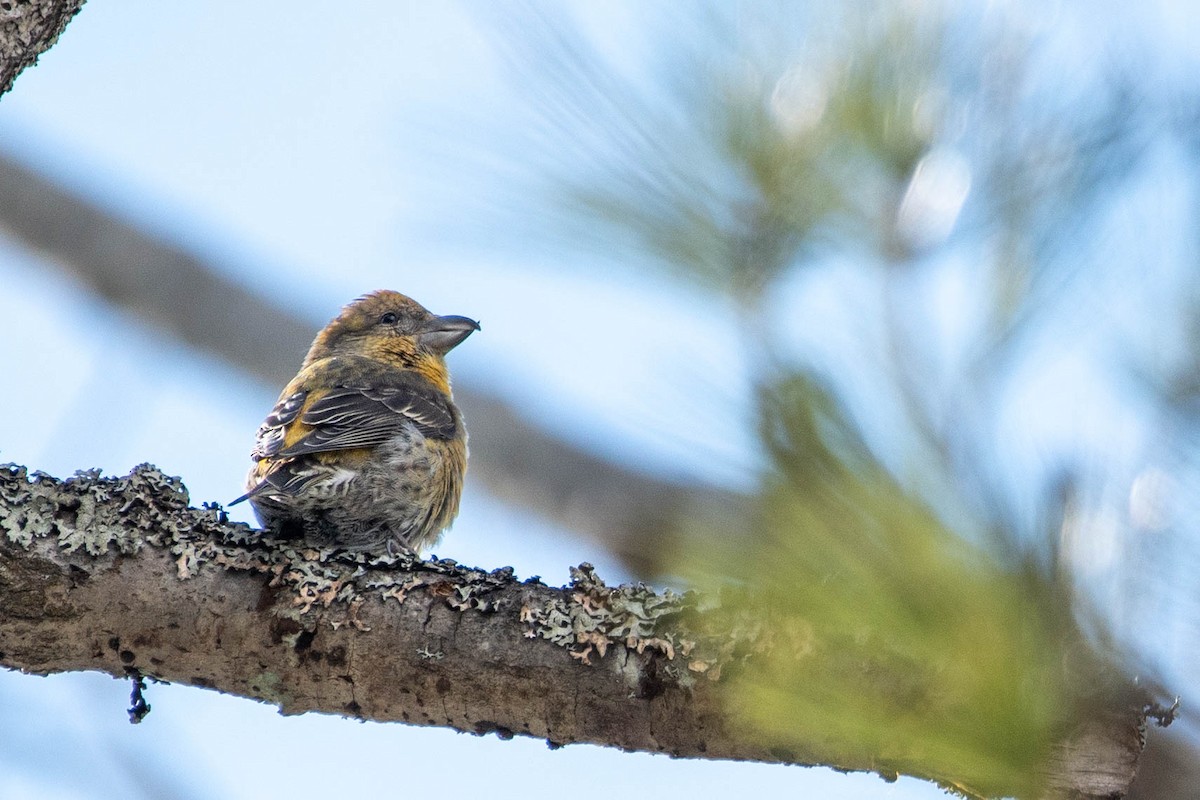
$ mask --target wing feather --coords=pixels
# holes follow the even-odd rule
[[[284,449],[288,428],[298,417],[309,392],[304,389],[293,393],[281,399],[267,416],[257,431],[255,445],[251,457],[257,460],[275,456]]]
[[[456,434],[459,425],[449,399],[434,388],[421,385],[414,382],[380,387],[356,386],[338,387],[314,400],[299,416],[299,422],[310,431],[302,437],[277,452],[277,456],[287,458],[313,453],[370,447],[382,444],[412,425],[426,437],[448,439]]]

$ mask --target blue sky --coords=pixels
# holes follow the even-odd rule
[[[739,485],[755,467],[740,351],[731,314],[663,279],[630,270],[605,274],[560,263],[534,249],[470,253],[428,220],[452,213],[437,182],[452,179],[462,194],[488,189],[480,169],[521,122],[522,106],[486,26],[494,13],[481,3],[341,3],[97,2],[86,6],[56,46],[0,102],[0,147],[160,234],[211,256],[251,287],[292,304],[319,328],[342,304],[368,290],[394,287],[438,312],[476,316],[484,329],[451,355],[453,372],[490,384],[560,432],[620,459],[633,452],[653,468]],[[196,798],[446,791],[441,771],[486,776],[496,796],[609,796],[615,791],[702,796],[730,793],[848,798],[925,798],[945,796],[927,784],[786,767],[685,761],[581,747],[549,752],[541,742],[470,737],[439,730],[359,723],[313,715],[286,720],[264,705],[183,687],[151,686],[152,715],[139,727],[124,721],[128,685],[95,674],[34,678],[0,673],[0,797],[90,798],[124,795],[136,770],[165,775]],[[9,330],[28,331],[22,346],[0,350],[0,374],[24,376],[20,393],[0,410],[0,457],[60,475],[95,465],[117,475],[146,460],[184,478],[196,503],[239,495],[252,434],[279,391],[157,337],[153,329],[90,299],[52,266],[0,238],[0,315]],[[1028,405],[1014,404],[1015,472],[1030,468],[1056,437],[1106,439],[1113,449],[1136,450],[1140,431],[1119,401],[1094,389],[1104,383],[1084,351],[1044,363]],[[462,561],[565,582],[569,566],[589,559],[611,580],[623,577],[615,561],[531,516],[468,490],[461,517],[437,553]],[[637,61],[628,7],[575,4],[605,51]],[[1154,35],[1181,52],[1197,15],[1184,3],[1156,6]],[[1029,425],[1028,410],[1049,395],[1058,403]],[[804,287],[808,302],[838,302]],[[964,296],[949,283],[952,306]]]
[[[436,311],[477,316],[485,329],[452,357],[454,371],[488,381],[557,428],[617,457],[637,448],[652,466],[737,483],[753,465],[742,417],[737,353],[731,325],[694,297],[655,279],[625,273],[601,279],[534,259],[465,257],[422,230],[440,158],[455,157],[443,144],[465,121],[512,115],[511,96],[478,10],[450,4],[325,4],[94,2],[85,7],[56,47],[0,102],[0,146],[139,223],[228,264],[247,285],[290,302],[313,320],[314,331],[345,302],[370,289],[399,288]],[[128,685],[96,674],[37,678],[0,674],[0,797],[87,798],[129,795],[132,775],[158,775],[190,796],[234,798],[445,791],[443,772],[485,776],[494,796],[610,796],[614,790],[680,795],[810,793],[814,796],[905,798],[941,796],[924,784],[775,766],[680,761],[582,746],[551,752],[541,742],[470,737],[440,730],[360,723],[314,715],[286,720],[266,706],[185,687],[151,686],[152,715],[139,727],[125,722]],[[92,300],[52,266],[0,239],[0,314],[9,330],[29,330],[25,346],[0,353],[0,372],[24,376],[20,404],[0,413],[0,457],[61,475],[94,465],[116,475],[145,460],[184,477],[195,501],[229,499],[239,493],[253,431],[278,392],[156,336],[153,329]],[[474,492],[439,553],[482,565],[513,564],[519,573],[564,582],[568,565],[591,559],[610,580],[622,575],[612,560],[547,525]]]

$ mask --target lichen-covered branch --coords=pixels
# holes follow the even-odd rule
[[[85,0],[0,0],[0,95],[6,93],[12,86],[18,74],[36,62],[39,56],[54,44],[68,23],[80,10]]]
[[[0,468],[0,664],[36,674],[93,669],[116,675],[135,674],[222,691],[275,704],[286,714],[320,711],[374,720],[443,726],[469,732],[532,735],[555,745],[586,742],[680,756],[813,764],[894,774],[896,765],[881,757],[850,755],[836,741],[782,742],[739,723],[722,701],[730,676],[752,667],[756,652],[784,646],[761,620],[683,595],[636,586],[608,588],[585,565],[576,570],[571,588],[553,588],[534,580],[520,582],[508,568],[485,572],[442,561],[312,550],[262,539],[258,531],[226,521],[219,508],[192,508],[180,482],[147,465],[118,480],[87,471],[62,481],[15,466]],[[1132,778],[1142,744],[1145,709],[1117,709],[1110,720],[1069,733],[1049,771],[1058,797],[1119,797]]]
[[[555,744],[584,741],[682,755],[786,761],[763,743],[741,741],[724,722],[714,686],[704,673],[719,654],[670,630],[664,621],[687,613],[688,601],[642,588],[608,589],[585,567],[571,589],[515,580],[510,569],[482,572],[447,561],[427,562],[311,550],[261,540],[255,530],[226,522],[217,508],[191,508],[182,484],[145,465],[119,480],[88,472],[63,481],[9,467],[0,472],[0,664],[34,673],[92,669],[120,676],[134,670],[162,680],[209,687],[275,704],[285,713],[321,711],[359,717],[537,736]]]

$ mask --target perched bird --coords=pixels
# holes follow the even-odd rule
[[[249,499],[262,526],[284,537],[301,537],[311,543],[358,550],[419,551],[434,544],[458,512],[467,458],[467,437],[460,411],[454,404],[444,355],[480,327],[466,316],[435,316],[410,298],[394,291],[376,291],[350,304],[316,336],[300,368],[258,430],[245,494],[233,503]]]

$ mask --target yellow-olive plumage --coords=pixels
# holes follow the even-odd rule
[[[394,291],[377,291],[350,304],[316,336],[298,374],[282,392],[277,403],[258,430],[251,469],[242,499],[249,499],[262,525],[283,536],[299,536],[312,543],[362,550],[407,549],[418,552],[434,544],[457,514],[467,459],[467,436],[461,415],[453,400],[444,355],[480,327],[467,317],[433,315],[415,301]]]

